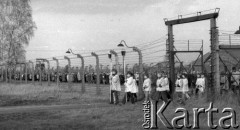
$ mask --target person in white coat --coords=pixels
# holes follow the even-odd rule
[[[205,89],[205,78],[203,74],[200,76],[199,74],[197,77],[196,86],[196,90],[195,94],[198,95],[199,91],[201,93],[203,93]]]
[[[188,80],[186,76],[185,75],[184,73],[182,76],[183,88],[182,93],[183,91],[183,96],[186,96],[186,98],[190,98],[190,96],[188,94],[189,89],[188,84]]]
[[[143,88],[145,96],[145,101],[149,101],[149,97],[151,89],[151,81],[148,74],[146,74],[145,73],[144,78]]]
[[[133,82],[133,86],[131,90],[131,93],[133,97],[134,102],[137,102],[137,97],[138,89],[138,85],[136,80],[134,77]]]
[[[130,72],[128,72],[127,75],[127,79],[126,79],[124,84],[125,86],[125,94],[123,99],[122,102],[124,105],[127,101],[131,101],[132,105],[133,104],[135,103],[134,98],[132,92],[132,90],[134,86],[134,81],[133,74]]]
[[[182,78],[180,74],[178,74],[177,77],[175,84],[175,88],[176,86],[175,90],[177,94],[178,100],[181,101],[182,101],[182,92],[183,86],[183,82]]]
[[[157,95],[158,95],[157,99],[161,99],[165,102],[169,102],[167,101],[170,100],[170,97],[168,93],[169,91],[169,82],[167,77],[165,73],[163,71],[162,74],[158,73],[157,76],[158,78],[156,82],[157,88],[156,86]]]
[[[201,86],[201,78],[199,74],[197,75],[196,86],[195,91],[195,95],[198,95],[199,89]]]
[[[113,103],[117,105],[119,102],[119,95],[121,90],[120,79],[117,73],[117,70],[113,69],[112,72],[112,74],[110,76],[110,83],[111,81],[110,86],[111,94],[110,99],[111,97],[110,101],[110,104],[114,104]]]

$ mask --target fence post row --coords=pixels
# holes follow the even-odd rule
[[[85,74],[84,63],[84,59],[80,54],[76,54],[79,59],[80,57],[81,61],[81,65],[82,63],[81,67],[82,71],[81,74],[82,85],[81,92],[84,93],[85,93]]]
[[[97,90],[97,95],[100,95],[101,93],[100,84],[100,80],[99,67],[99,58],[97,54],[93,52],[90,54],[96,58],[96,66],[97,80],[97,85],[96,92]]]

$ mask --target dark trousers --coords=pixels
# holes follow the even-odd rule
[[[115,103],[113,104],[118,104],[119,102],[119,92],[115,90],[111,90],[111,94],[110,99],[111,97],[110,102],[112,104]]]
[[[135,93],[131,93],[133,94],[134,102],[137,102],[137,94]]]
[[[152,95],[152,99],[155,100],[159,101],[158,100],[160,99],[166,102],[168,102],[169,99],[171,99],[171,97],[169,93],[167,92],[169,91],[158,91],[154,92],[154,94]]]
[[[149,101],[149,95],[150,95],[149,91],[144,91],[145,97],[145,101]]]
[[[235,95],[236,94],[239,93],[240,95],[240,91],[239,86],[235,85],[231,85],[231,89]]]
[[[125,92],[122,102],[124,104],[129,101],[131,101],[132,104],[134,104],[136,99],[135,100],[136,94],[135,92],[135,94],[130,92],[127,92],[126,94]]]

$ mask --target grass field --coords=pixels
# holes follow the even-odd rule
[[[96,95],[96,85],[86,85],[86,93],[82,94],[81,91],[81,84],[73,84],[73,87],[69,88],[66,84],[62,84],[58,87],[54,84],[48,87],[46,83],[41,86],[37,84],[35,86],[30,83],[28,84],[16,84],[1,84],[0,87],[0,130],[69,130],[118,130],[137,130],[142,129],[143,117],[143,105],[140,101],[135,104],[113,105],[108,104],[108,99],[109,95],[108,86],[101,85],[101,95]],[[174,117],[182,114],[173,114],[177,107],[183,107],[189,110],[190,122],[192,124],[192,114],[193,116],[192,108],[202,108],[200,107],[209,108],[209,102],[206,102],[205,95],[201,98],[196,99],[193,97],[187,101],[186,105],[183,106],[173,101],[169,106],[164,113],[167,119],[171,120]],[[240,115],[239,105],[236,99],[238,97],[230,95],[219,96],[217,100],[213,105],[214,107],[219,108],[219,114],[214,114],[214,123],[217,124],[218,119],[222,116],[228,114],[221,114],[222,109],[225,107],[231,107],[236,111],[238,124],[240,124]],[[200,114],[200,129],[208,129],[207,124],[207,114]],[[158,123],[159,129],[164,130],[166,129],[159,120]]]

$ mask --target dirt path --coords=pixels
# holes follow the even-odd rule
[[[113,106],[106,103],[95,103],[93,104],[75,104],[59,105],[43,105],[27,106],[18,106],[4,107],[0,108],[0,114],[4,114],[17,113],[28,112],[39,111],[43,111],[58,110],[75,109],[85,109],[90,107],[91,108],[105,107],[109,107]]]

